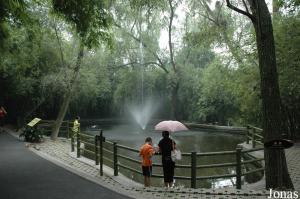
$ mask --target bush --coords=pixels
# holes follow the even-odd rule
[[[27,142],[35,142],[33,143],[41,142],[41,141],[43,137],[43,130],[41,129],[34,128],[30,127],[26,127],[24,131],[20,135],[20,137],[24,137],[24,140]]]

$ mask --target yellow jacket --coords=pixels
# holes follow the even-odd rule
[[[75,118],[73,125],[72,131],[75,133],[78,133],[79,132],[80,124],[78,120],[76,119]]]

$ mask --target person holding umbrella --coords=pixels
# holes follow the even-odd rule
[[[172,132],[185,131],[189,129],[182,123],[178,121],[169,120],[167,121],[162,121],[157,124],[156,124],[154,129],[157,131],[162,131],[162,137],[163,137],[160,141],[158,145],[158,150],[162,155],[162,161],[164,177],[164,182],[166,187],[172,187],[174,182],[174,175],[175,163],[172,159],[172,150],[174,153],[176,148],[176,144],[169,136],[170,132]]]
[[[159,154],[160,152],[162,156],[162,160],[164,179],[164,183],[166,187],[171,187],[173,186],[174,176],[175,162],[172,160],[171,155],[171,150],[172,152],[175,148],[176,143],[169,137],[169,131],[162,131],[162,137],[163,137],[160,141],[158,145],[159,149],[158,147]]]

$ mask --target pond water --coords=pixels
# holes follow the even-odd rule
[[[242,135],[219,132],[198,130],[191,130],[183,132],[176,132],[171,134],[171,138],[174,139],[177,144],[177,148],[181,150],[182,153],[189,153],[193,151],[198,152],[210,152],[235,150],[236,145],[245,141],[245,137]],[[151,137],[153,141],[154,146],[156,146],[161,138],[161,132],[154,131],[153,126],[147,126],[146,130],[141,130],[138,126],[125,124],[120,125],[99,125],[93,127],[103,129],[103,134],[107,140],[115,142],[132,148],[139,149],[144,142],[146,137]],[[235,162],[235,155],[225,155],[221,156],[213,156],[197,157],[197,165],[215,164],[220,163]],[[230,179],[200,180],[197,180],[197,187],[207,188],[216,187],[233,186],[235,179]],[[214,175],[231,174],[235,172],[235,167],[230,168],[226,167],[226,168],[197,169],[197,176],[205,176]],[[133,180],[143,183],[143,178],[141,175],[121,168],[120,172]],[[179,168],[175,168],[175,176],[184,176],[191,177],[191,169]],[[140,160],[137,153],[127,151],[120,149],[117,153]],[[137,170],[141,170],[140,165],[135,164],[125,160],[124,161],[119,158],[118,160],[122,164],[127,165]],[[184,157],[179,161],[175,163],[179,165],[186,165],[191,163],[191,157]],[[176,186],[181,186],[190,187],[190,180],[176,180]],[[163,186],[163,179],[159,178],[152,178],[152,185],[157,186]],[[154,174],[162,174],[162,167],[156,167],[152,169]],[[161,163],[161,156],[157,156],[152,158],[154,163]],[[100,134],[96,131],[93,131],[89,128],[85,128],[85,132],[91,134]],[[105,161],[105,164],[112,166],[110,162]],[[111,159],[110,154],[103,154]]]

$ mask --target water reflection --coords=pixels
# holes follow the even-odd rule
[[[176,141],[177,145],[182,151],[187,152],[195,151],[198,152],[210,152],[228,150],[234,150],[237,144],[244,141],[244,136],[240,135],[234,135],[226,133],[198,130],[189,130],[191,131],[180,132],[176,132],[171,134],[172,139]],[[161,133],[153,130],[153,126],[148,126],[146,130],[142,130],[138,127],[133,125],[123,125],[111,126],[112,125],[101,126],[97,126],[97,128],[101,128],[103,130],[103,134],[108,140],[115,141],[122,144],[135,148],[139,148],[144,142],[145,138],[149,136],[153,138],[153,144],[158,143],[161,138]],[[91,134],[97,134],[97,131],[90,131],[87,127],[86,131]]]

